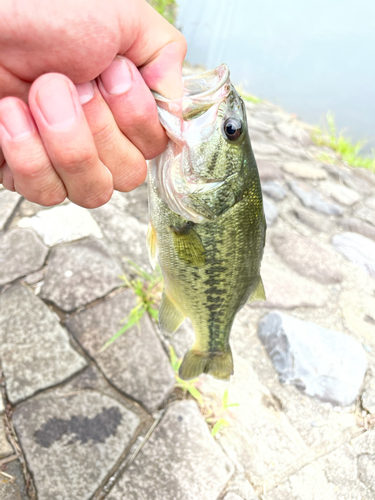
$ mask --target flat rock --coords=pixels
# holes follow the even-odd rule
[[[0,459],[8,456],[14,453],[13,449],[11,445],[7,439],[6,434],[4,419],[4,418],[0,416]]]
[[[284,144],[279,144],[278,146],[280,150],[286,157],[290,158],[298,158],[304,160],[310,160],[310,158],[304,149],[300,147],[295,147]]]
[[[291,214],[301,222],[307,226],[317,231],[330,233],[329,232],[333,231],[334,227],[333,223],[328,218],[318,214],[315,212],[305,208],[301,207],[297,207],[291,210]]]
[[[220,447],[211,435],[194,400],[177,401],[169,406],[165,415],[160,423],[133,463],[126,470],[109,494],[106,500],[138,500],[143,499],[164,500],[216,500],[222,491],[233,473],[233,466]]]
[[[167,341],[171,344],[175,351],[177,357],[181,359],[192,346],[195,340],[195,332],[190,320],[187,317],[175,333],[171,336],[167,336]]]
[[[343,209],[338,205],[325,200],[319,192],[309,187],[293,181],[290,181],[288,184],[293,193],[294,193],[307,208],[310,208],[320,213],[328,215],[337,215],[339,216],[343,214]]]
[[[65,311],[70,311],[89,303],[105,295],[115,288],[122,285],[123,281],[119,278],[123,273],[120,263],[112,254],[107,246],[101,240],[86,239],[54,248],[51,252],[47,272],[41,290],[41,297],[52,302]]]
[[[271,198],[276,201],[280,201],[285,198],[286,194],[287,194],[286,191],[282,185],[277,182],[271,181],[270,182],[262,183],[261,187],[263,193]]]
[[[21,219],[18,223],[18,227],[28,227],[34,229],[43,240],[46,245],[53,246],[59,243],[69,242],[89,236],[93,236],[97,238],[102,238],[102,233],[98,225],[87,210],[72,203],[70,203],[50,208],[52,209],[42,210],[32,217],[26,217]]]
[[[298,319],[280,312],[275,311],[268,314],[259,323],[258,334],[278,374],[281,382],[295,385],[300,390],[311,396],[337,405],[348,406],[354,402],[360,390],[367,367],[366,356],[362,346],[354,339],[340,332],[326,329],[316,324]]]
[[[277,219],[278,215],[278,211],[275,205],[269,200],[265,197],[263,199],[263,204],[265,216],[267,224],[267,227],[270,227],[274,225]]]
[[[292,123],[284,121],[280,121],[276,126],[277,131],[288,139],[294,140],[298,143],[304,146],[310,145],[312,143],[310,135],[307,130]]]
[[[277,164],[273,162],[268,160],[258,159],[257,163],[260,179],[263,183],[272,180],[284,180],[284,175],[281,170]]]
[[[16,208],[18,204],[22,197],[18,193],[9,191],[4,189],[4,190],[0,191],[0,231],[3,231],[6,224]]]
[[[68,319],[66,324],[76,339],[88,353],[98,364],[108,380],[122,392],[130,396],[141,403],[150,413],[156,410],[166,398],[175,385],[175,377],[168,359],[156,335],[147,314],[140,320],[139,329],[136,325],[128,330],[100,354],[99,351],[106,341],[116,334],[124,324],[124,320],[136,304],[134,293],[130,288],[125,291],[78,314]]]
[[[373,191],[373,187],[371,183],[361,175],[357,175],[357,169],[354,169],[352,173],[346,170],[341,167],[333,165],[324,165],[325,170],[336,180],[350,188],[361,193],[365,195],[370,195]]]
[[[375,196],[373,196],[371,197],[366,199],[365,202],[364,202],[367,207],[375,211]]]
[[[363,454],[358,457],[357,461],[358,477],[359,479],[371,492],[375,494],[375,455]]]
[[[36,486],[39,500],[89,500],[105,478],[110,474],[131,440],[140,422],[137,416],[115,400],[99,392],[87,390],[69,397],[57,397],[53,394],[32,400],[23,405],[15,411],[12,418]]]
[[[20,489],[16,483],[9,479],[4,477],[0,481],[0,496],[1,500],[23,500],[22,498]],[[7,473],[11,475],[9,470],[7,469]]]
[[[341,309],[347,326],[351,331],[360,335],[361,337],[369,342],[375,342],[375,298],[365,294],[361,294],[357,292],[349,291],[345,291],[340,295],[339,304]]]
[[[59,323],[57,318],[44,303],[27,288],[21,285],[15,285],[0,295],[0,356],[6,383],[8,398],[14,404],[31,396],[36,392],[59,383],[66,379],[86,366],[86,360],[70,347],[69,337],[65,329]]]
[[[100,226],[113,253],[119,257],[124,263],[133,262],[147,270],[152,271],[149,261],[146,243],[147,225],[141,222],[133,216],[127,213],[127,202],[120,194],[115,192],[110,202],[99,208],[91,210],[91,213]]]
[[[0,394],[0,414],[1,414],[5,411],[5,407],[3,399],[2,394]]]
[[[263,121],[256,118],[253,118],[252,116],[248,114],[247,117],[248,127],[264,133],[266,133],[272,130],[272,125],[268,124]]]
[[[342,254],[349,260],[361,268],[371,276],[375,277],[375,242],[357,233],[346,232],[334,236],[332,240],[333,247]]]
[[[289,162],[283,165],[283,170],[288,173],[298,178],[310,180],[319,180],[326,179],[327,175],[326,171],[322,169],[310,164],[306,162]]]
[[[319,186],[323,193],[329,196],[335,201],[342,205],[347,206],[351,206],[357,202],[362,199],[362,196],[357,192],[339,183],[328,181]]]
[[[272,235],[271,241],[276,251],[288,265],[301,275],[315,280],[323,284],[334,283],[338,283],[343,280],[344,275],[334,256],[329,251],[310,239],[292,232],[285,232]]]
[[[278,156],[280,155],[280,151],[278,147],[274,145],[269,142],[259,142],[253,141],[252,144],[252,148],[255,156],[267,156],[265,157],[272,156]]]
[[[364,206],[359,208],[354,212],[354,216],[363,220],[375,226],[375,210],[373,210],[367,207]]]
[[[40,240],[33,231],[25,229],[14,229],[0,235],[0,286],[13,281],[32,272],[39,270],[43,265],[47,255],[48,249]]]
[[[358,233],[362,235],[375,241],[375,226],[359,219],[353,218],[348,218],[340,220],[340,225],[345,231]]]

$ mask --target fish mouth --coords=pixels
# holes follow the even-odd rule
[[[169,99],[161,95],[156,92],[152,92],[156,101],[158,107],[185,121],[188,121],[197,117],[204,113],[215,104],[220,102],[227,97],[230,91],[230,74],[228,66],[223,63],[215,69],[196,74],[183,77],[183,97],[178,99]]]

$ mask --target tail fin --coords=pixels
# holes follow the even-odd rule
[[[189,380],[197,377],[202,373],[207,373],[218,379],[227,380],[233,373],[233,361],[231,349],[228,346],[228,350],[224,352],[217,352],[211,353],[203,352],[203,353],[190,349],[185,355],[179,370],[179,377],[184,380]]]

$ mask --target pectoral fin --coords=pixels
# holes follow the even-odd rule
[[[147,232],[147,236],[146,240],[148,249],[149,258],[152,268],[155,269],[156,263],[156,233],[150,221],[149,223]]]
[[[204,265],[206,260],[204,247],[199,236],[193,228],[191,224],[188,223],[180,229],[173,227],[170,228],[173,236],[173,240],[175,251],[182,262],[193,266],[200,267]]]
[[[249,303],[257,301],[261,301],[266,300],[266,297],[264,287],[262,280],[262,279],[260,276],[258,284],[255,290],[252,294],[248,300]]]
[[[164,289],[162,299],[159,311],[159,324],[161,328],[165,333],[172,334],[176,331],[185,318],[185,316],[172,301],[168,296]]]

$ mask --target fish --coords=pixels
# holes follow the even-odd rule
[[[232,84],[228,67],[224,63],[215,69],[183,78],[183,98],[170,100],[154,92],[159,118],[169,138],[166,150],[148,164],[148,191],[150,220],[147,233],[147,242],[150,260],[153,266],[159,264],[165,282],[159,311],[159,326],[164,333],[172,335],[186,318],[190,319],[195,331],[195,342],[184,357],[179,369],[179,378],[186,380],[193,379],[205,372],[218,379],[227,380],[233,373],[233,358],[229,341],[230,332],[236,314],[248,301],[265,300],[264,286],[260,274],[260,268],[266,236],[266,224],[259,175],[249,136],[244,102]]]

